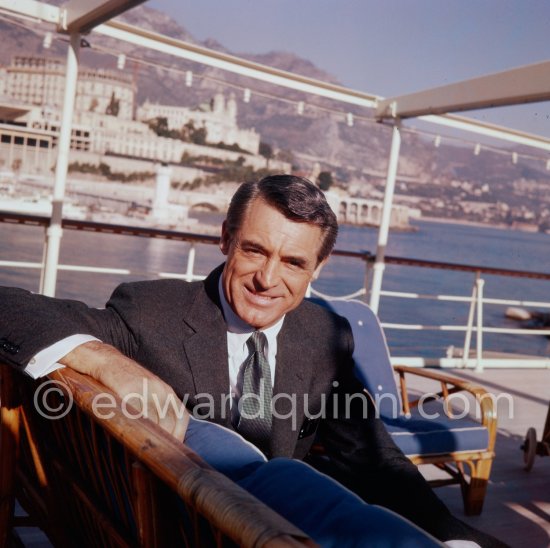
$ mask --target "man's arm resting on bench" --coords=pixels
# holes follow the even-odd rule
[[[83,374],[89,375],[106,386],[122,399],[126,398],[128,403],[144,416],[156,423],[181,441],[184,437],[188,424],[189,416],[183,404],[169,385],[136,362],[122,354],[115,348],[99,341],[90,341],[75,348],[58,361],[62,364]]]

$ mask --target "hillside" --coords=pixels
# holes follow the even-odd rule
[[[287,156],[293,154],[293,164],[307,173],[318,163],[320,169],[332,172],[337,182],[355,194],[376,195],[382,191],[390,143],[390,127],[375,123],[369,109],[343,106],[334,102],[250,80],[215,69],[111,40],[92,33],[87,39],[91,47],[82,49],[81,63],[91,66],[116,67],[116,57],[105,52],[122,52],[150,64],[128,62],[125,70],[132,70],[136,82],[138,104],[147,99],[167,104],[194,106],[207,102],[219,91],[242,98],[242,88],[251,87],[253,97],[249,103],[239,100],[239,126],[253,127],[260,132],[262,139]],[[491,222],[533,221],[542,226],[550,219],[550,198],[545,190],[550,178],[543,161],[520,158],[515,165],[511,160],[511,149],[505,155],[485,150],[477,156],[473,152],[474,144],[461,146],[445,143],[436,149],[432,138],[404,132],[399,171],[402,180],[397,189],[397,199],[421,208],[426,215],[451,216]],[[190,31],[159,11],[142,5],[125,14],[122,19],[134,25],[221,51],[227,51],[214,37],[202,43],[196,40]],[[24,28],[0,20],[3,47],[0,51],[0,62],[7,66],[14,54],[43,55],[42,34],[36,35]],[[238,55],[260,63],[338,84],[336,78],[307,60],[288,52],[277,51],[257,55],[242,53]],[[47,55],[65,56],[66,44],[55,39]],[[346,124],[345,114],[348,110],[371,121],[356,121],[352,128]],[[194,79],[192,87],[184,86],[186,70],[193,70]],[[299,115],[296,108],[296,101],[306,101],[304,113]],[[263,98],[262,93],[276,98]]]

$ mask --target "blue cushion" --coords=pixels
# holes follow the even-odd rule
[[[355,363],[355,373],[362,384],[373,397],[381,415],[393,417],[399,416],[402,408],[400,395],[397,390],[386,339],[377,317],[367,304],[357,300],[344,301],[334,300],[310,299],[314,302],[346,318],[349,322],[352,329],[355,345],[353,356]]]
[[[411,409],[411,418],[403,416],[394,419],[382,417],[384,423],[393,440],[406,455],[443,454],[453,452],[487,449],[489,437],[488,430],[478,422],[467,417],[460,419],[452,419],[445,414],[442,402],[438,401],[429,401],[422,406],[422,415],[418,408]],[[427,418],[435,414],[435,418]]]
[[[394,441],[405,454],[410,456],[415,455],[442,454],[461,451],[483,450],[487,448],[489,435],[488,430],[479,423],[469,418],[453,419],[446,416],[441,402],[436,401],[428,402],[423,405],[423,415],[417,408],[413,410],[409,419],[401,411],[401,400],[397,390],[385,336],[376,316],[366,304],[360,301],[326,301],[319,299],[311,299],[315,302],[347,318],[352,328],[355,344],[354,355],[356,374],[365,387],[374,398],[381,417]],[[427,418],[436,413],[438,418]]]

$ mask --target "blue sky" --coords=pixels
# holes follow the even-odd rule
[[[322,69],[334,75],[344,85],[370,93],[386,96],[397,95],[461,80],[522,65],[550,59],[550,0],[149,0],[148,5],[165,12],[178,21],[197,39],[214,38],[234,53],[263,53],[274,50],[289,51],[308,59]],[[550,102],[520,107],[507,107],[465,114],[500,124],[550,137]]]

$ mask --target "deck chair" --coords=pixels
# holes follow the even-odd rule
[[[441,543],[405,519],[383,508],[367,504],[347,489],[300,461],[278,457],[268,462],[262,453],[238,434],[219,425],[191,418],[184,446],[154,424],[142,419],[130,419],[121,412],[120,406],[112,407],[113,417],[103,421],[93,410],[94,398],[111,393],[95,381],[68,369],[52,373],[50,377],[36,382],[15,372],[7,366],[0,366],[1,399],[0,452],[0,547],[19,545],[13,527],[36,524],[42,528],[55,546],[109,547],[234,546],[275,548],[299,546],[333,548],[379,547],[436,548]],[[30,516],[23,518],[13,516],[15,495]],[[47,396],[48,410],[58,410],[58,419],[45,419],[42,395]],[[74,407],[64,415],[72,401]]]
[[[350,322],[355,342],[354,359],[357,376],[374,399],[379,413],[395,443],[415,465],[432,464],[445,471],[449,477],[430,482],[434,487],[456,483],[461,485],[465,515],[477,515],[481,513],[493,459],[496,434],[496,416],[493,400],[485,390],[462,380],[430,370],[399,366],[392,367],[386,339],[377,317],[365,303],[357,300],[325,300],[316,298],[311,300],[346,318]],[[415,397],[408,393],[407,380],[414,375],[433,380],[437,384],[433,392]],[[468,401],[479,420],[454,411],[451,401]],[[396,381],[396,373],[399,380],[399,391]],[[464,394],[457,399],[456,393]]]
[[[107,420],[99,418],[93,407],[95,396],[109,394],[105,387],[90,378],[67,369],[56,371],[40,381],[35,381],[0,363],[0,548],[20,545],[16,527],[39,526],[55,546],[101,547],[240,546],[274,548],[281,546],[313,546],[307,535],[276,512],[202,460],[198,455],[147,419],[133,419],[121,412],[121,406],[109,408],[113,415]],[[44,397],[50,410],[60,410],[58,420],[44,417]],[[14,516],[14,504],[16,497],[28,516]],[[72,401],[71,411],[64,412]]]

